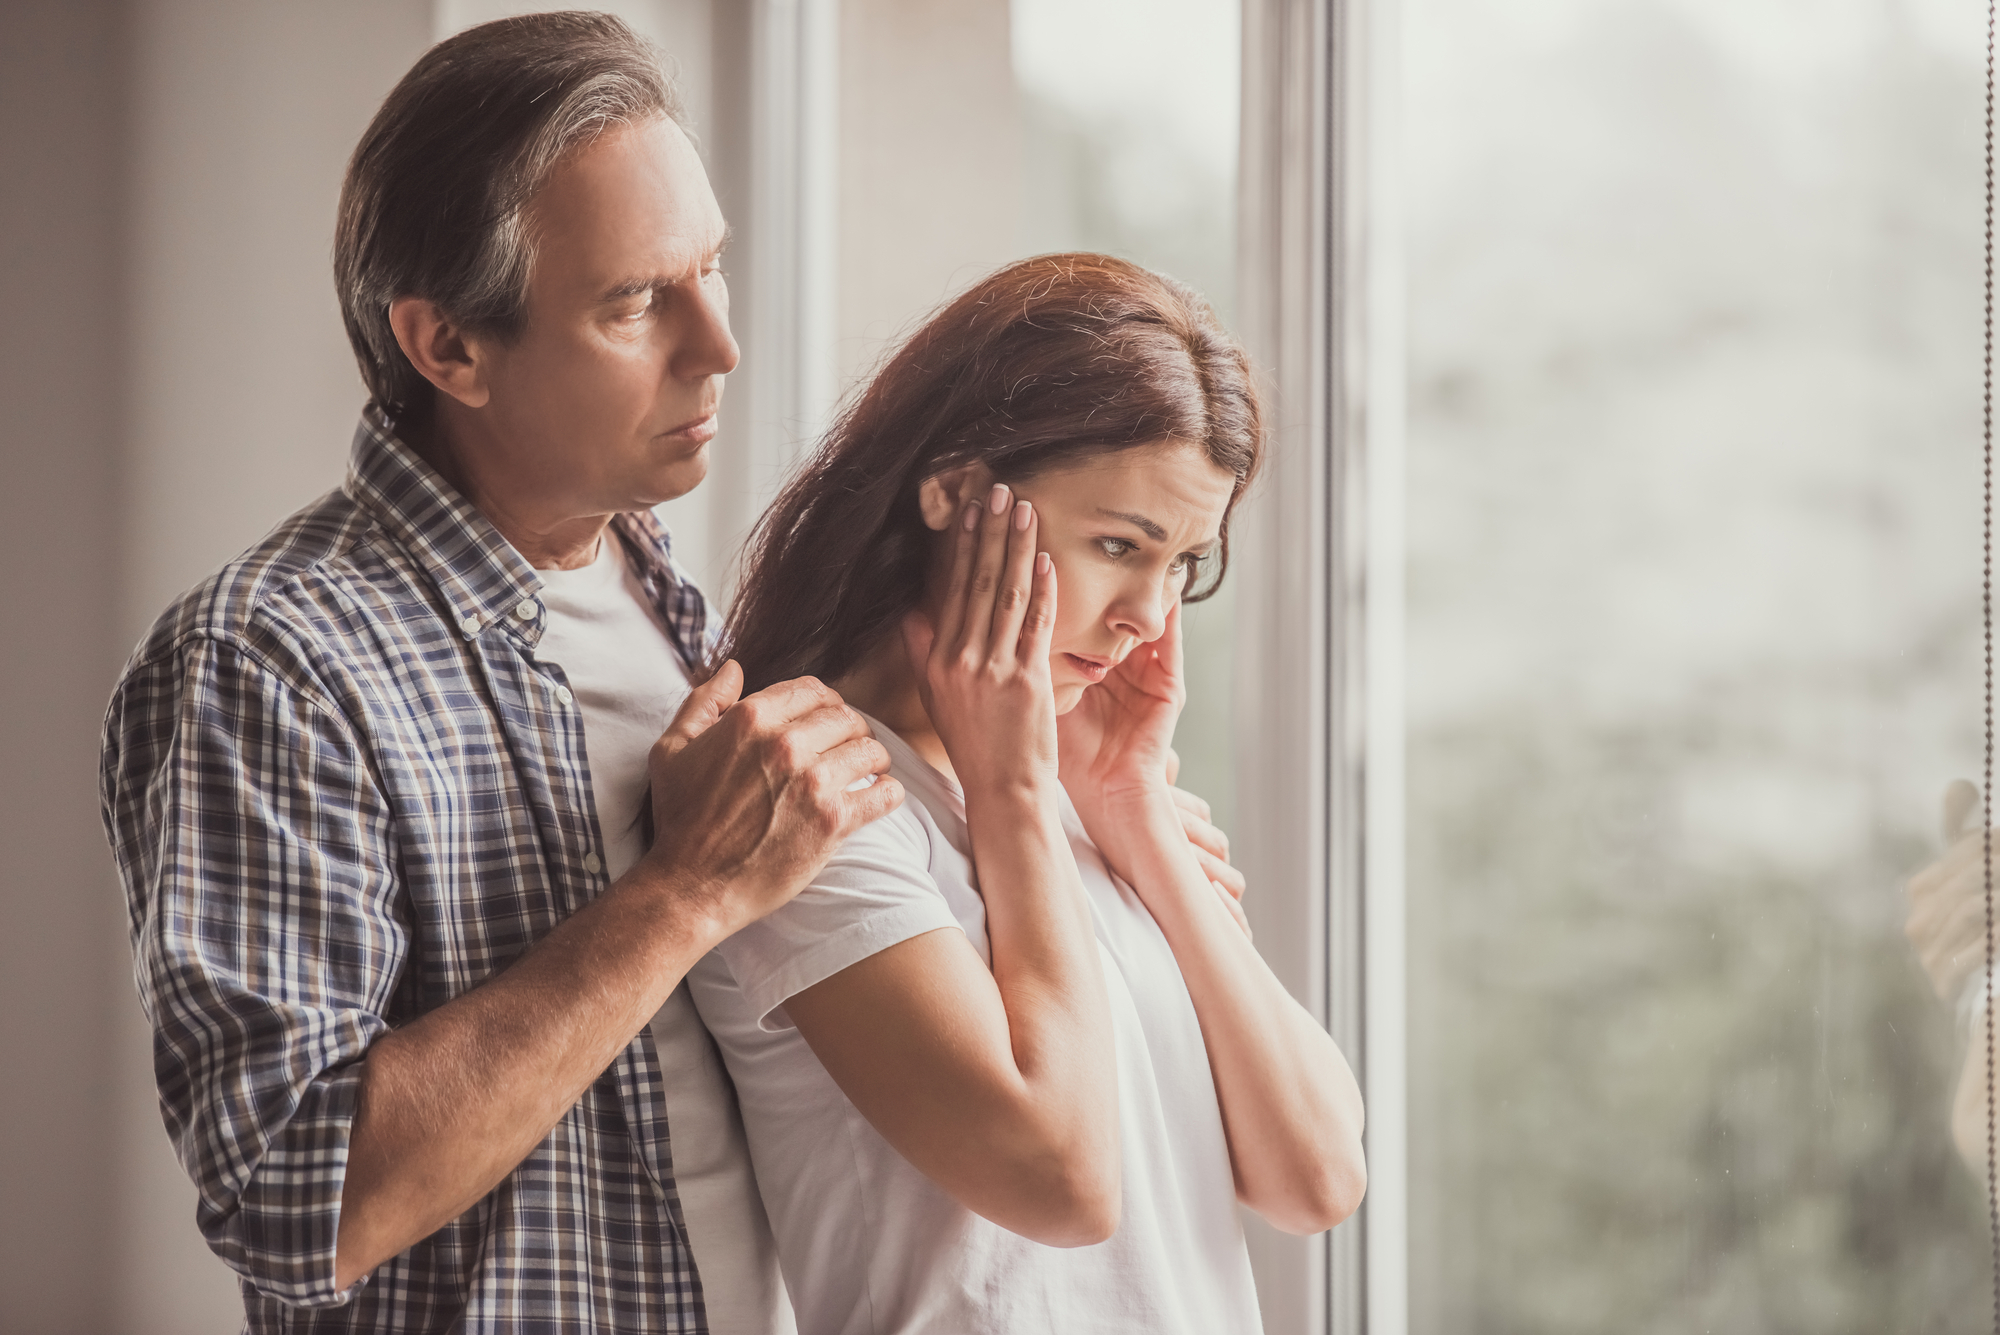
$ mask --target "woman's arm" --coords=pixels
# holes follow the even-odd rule
[[[1305,1235],[1333,1227],[1357,1209],[1367,1184],[1361,1140],[1364,1117],[1358,1086],[1336,1043],[1284,989],[1230,911],[1240,877],[1227,886],[1215,881],[1193,845],[1167,782],[1168,743],[1184,699],[1179,606],[1174,607],[1161,641],[1140,647],[1063,720],[1063,765],[1067,784],[1087,830],[1114,869],[1134,887],[1162,929],[1190,991],[1213,1072],[1240,1199],[1280,1229]]]
[[[992,505],[968,509],[938,625],[912,624],[910,649],[926,706],[960,777],[991,950],[990,972],[961,932],[933,931],[879,952],[787,1000],[787,1013],[843,1091],[898,1152],[967,1208],[1017,1233],[1053,1246],[1101,1242],[1117,1229],[1121,1192],[1115,1056],[1107,997],[1088,906],[1060,817],[1049,647],[1057,592],[1048,558],[1036,559],[1034,513],[998,488]]]
[[[1361,1141],[1364,1117],[1358,1086],[1338,1046],[1282,985],[1235,922],[1197,862],[1165,786],[1158,793],[1127,796],[1103,812],[1105,828],[1120,832],[1098,842],[1109,860],[1140,895],[1167,938],[1190,992],[1204,1038],[1227,1132],[1239,1198],[1280,1229],[1297,1234],[1317,1233],[1343,1221],[1358,1207],[1367,1183]]]

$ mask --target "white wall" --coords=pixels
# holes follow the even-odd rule
[[[193,1224],[193,1191],[174,1159],[159,1119],[115,876],[94,807],[98,721],[122,657],[168,600],[338,479],[362,391],[339,325],[329,266],[334,206],[345,158],[380,98],[430,39],[429,0],[346,0],[342,5],[267,5],[248,0],[18,0],[0,11],[0,146],[8,188],[0,193],[0,411],[9,484],[0,490],[0,559],[10,573],[0,730],[7,762],[0,801],[8,932],[0,938],[0,1145],[0,1331],[189,1333],[235,1330],[242,1317],[232,1277],[205,1249]]]

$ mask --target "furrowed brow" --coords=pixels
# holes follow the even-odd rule
[[[1131,524],[1145,533],[1155,541],[1164,541],[1167,535],[1166,530],[1154,521],[1142,515],[1131,513],[1114,511],[1100,507],[1098,513],[1102,516]]]
[[[608,303],[633,297],[654,289],[672,286],[676,280],[665,275],[638,276],[634,275],[602,291],[598,299],[600,303]],[[733,228],[725,227],[721,235],[706,253],[705,260],[709,262],[719,260],[733,238]]]

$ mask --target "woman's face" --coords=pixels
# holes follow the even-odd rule
[[[1049,470],[1015,485],[1016,496],[1033,504],[1039,519],[1038,546],[1051,555],[1057,576],[1058,608],[1051,662],[1056,708],[1064,713],[1140,645],[1160,638],[1167,614],[1212,555],[1236,479],[1210,462],[1197,447],[1171,441],[1100,456],[1075,466]],[[993,481],[990,472],[979,466],[925,485],[926,520],[934,507],[947,524],[973,498],[983,498]]]

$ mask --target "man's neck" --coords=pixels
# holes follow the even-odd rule
[[[599,553],[599,542],[612,515],[608,514],[554,517],[544,512],[530,498],[509,496],[472,466],[445,413],[440,412],[427,422],[400,432],[402,440],[475,507],[535,569],[576,569],[590,564]]]

